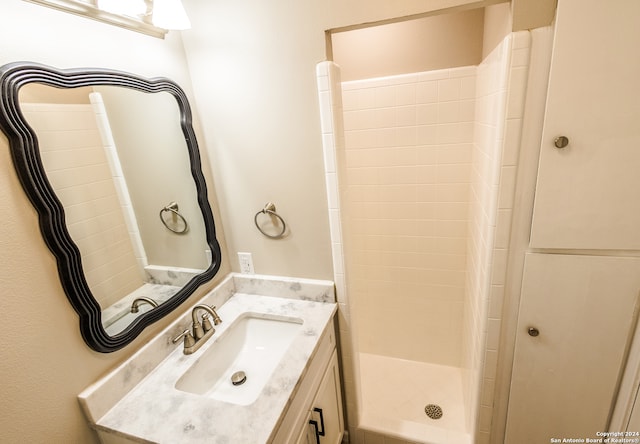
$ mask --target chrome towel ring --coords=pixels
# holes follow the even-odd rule
[[[270,202],[265,205],[263,209],[257,212],[254,218],[255,225],[260,232],[267,237],[274,239],[278,239],[284,237],[286,229],[286,224],[284,220],[280,215],[276,213],[276,206]],[[281,231],[277,234],[273,235],[268,233],[264,231],[258,222],[258,218],[260,214],[266,214],[270,216],[273,216],[279,220],[282,226]]]
[[[179,213],[179,208],[177,202],[171,202],[166,206],[160,210],[159,217],[165,227],[171,231],[177,234],[185,234],[188,230],[188,224],[184,216]],[[178,217],[182,222],[184,226],[181,230],[173,228],[169,226],[163,216],[164,212],[169,212]]]

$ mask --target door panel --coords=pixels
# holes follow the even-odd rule
[[[506,444],[535,444],[549,442],[551,438],[596,438],[596,433],[606,430],[607,422],[628,343],[634,326],[635,312],[640,286],[640,258],[528,254],[525,263],[507,425]],[[539,329],[539,336],[529,336],[528,327]]]
[[[536,248],[599,249],[621,250],[640,249],[640,111],[640,58],[637,53],[640,42],[640,2],[624,0],[559,0],[557,19],[541,150],[530,246]],[[561,149],[555,147],[554,138],[563,135],[569,138],[569,145]]]

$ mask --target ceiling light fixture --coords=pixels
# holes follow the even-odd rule
[[[191,24],[181,0],[153,0],[153,9],[152,22],[155,26],[166,29],[175,30],[182,30],[191,28]]]
[[[99,9],[111,13],[124,15],[130,17],[140,17],[145,15],[147,8],[144,0],[98,0],[97,5]]]

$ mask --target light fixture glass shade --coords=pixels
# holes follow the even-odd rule
[[[145,15],[147,7],[144,0],[100,0],[96,3],[99,9],[107,12],[133,17],[140,17]]]
[[[152,21],[155,26],[166,29],[171,29],[175,30],[188,29],[192,26],[181,1],[181,0],[153,0],[153,12]]]

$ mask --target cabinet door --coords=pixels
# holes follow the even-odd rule
[[[318,423],[319,427],[319,431],[325,434],[319,438],[320,444],[341,444],[344,428],[339,372],[336,352],[334,351],[329,365],[318,390],[311,413],[312,419]],[[314,444],[318,441],[314,440]]]
[[[315,436],[314,431],[308,421],[311,419],[311,411],[306,415],[305,422],[306,426],[302,430],[297,440],[295,440],[295,444],[316,444]]]
[[[628,344],[633,335],[640,287],[640,258],[632,258],[558,255],[553,254],[529,254],[526,258],[518,323],[505,444],[535,444],[552,442],[551,438],[597,438],[596,433],[607,430],[607,423],[614,399]],[[539,335],[529,333],[529,327],[537,328]]]
[[[640,139],[640,58],[637,53],[640,42],[640,2],[624,0],[559,0],[540,159],[530,246],[536,248],[601,249],[617,250],[640,249]],[[554,141],[557,136],[566,136],[570,142],[564,149],[556,148]]]
[[[640,432],[640,405],[638,397],[638,393],[636,393],[635,402],[630,418],[625,431],[634,432]]]

